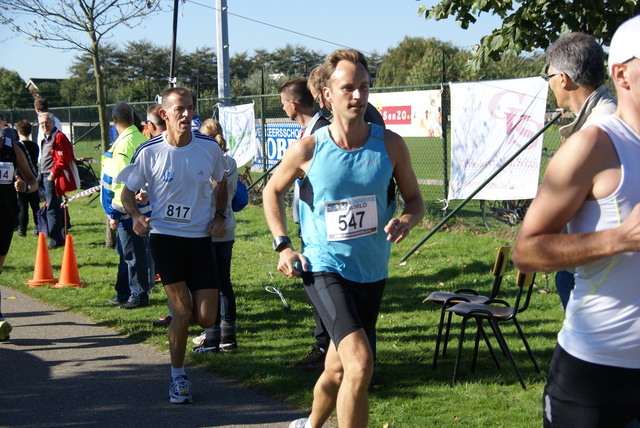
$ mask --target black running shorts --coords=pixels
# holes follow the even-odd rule
[[[201,238],[189,238],[151,233],[150,238],[150,248],[155,265],[164,285],[172,284],[185,281],[189,290],[194,291],[204,289],[218,289],[218,277],[216,271],[211,242],[211,238],[207,237]]]
[[[337,348],[341,340],[349,334],[361,328],[365,330],[368,338],[374,331],[386,282],[386,279],[371,283],[359,283],[348,280],[335,273],[319,272],[304,272],[302,276],[305,288],[312,303],[318,312],[324,324],[331,339]]]
[[[572,356],[557,344],[554,352],[543,397],[543,416],[545,428],[557,427],[568,428],[625,428],[634,418],[640,418],[640,369],[632,369],[608,366],[587,362]]]

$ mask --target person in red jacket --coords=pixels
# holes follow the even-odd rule
[[[49,236],[49,249],[65,246],[63,233],[64,221],[63,212],[60,206],[61,202],[61,196],[70,191],[75,190],[80,186],[78,173],[72,145],[66,135],[56,128],[52,113],[41,113],[38,118],[40,128],[43,132],[44,136],[42,140],[38,142],[40,150],[40,175],[46,195],[48,232]]]

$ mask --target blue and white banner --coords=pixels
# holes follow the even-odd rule
[[[266,134],[267,168],[272,166],[283,157],[284,154],[293,141],[298,139],[302,128],[295,122],[288,122],[266,123]],[[258,124],[257,128],[258,138],[262,139],[261,127]],[[254,163],[254,166],[262,166],[261,160]]]
[[[449,193],[449,199],[465,199],[484,182],[518,150],[532,138],[544,125],[548,83],[540,77],[518,79],[451,84],[451,173]],[[542,135],[473,198],[475,199],[496,200],[529,199],[536,196],[538,185],[543,137]]]
[[[229,152],[236,162],[238,166],[242,166],[255,159],[260,157],[260,145],[259,141],[256,137],[256,131],[254,109],[254,103],[247,104],[228,107],[219,106],[219,121],[222,128],[224,136],[229,145]]]

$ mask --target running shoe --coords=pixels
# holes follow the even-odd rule
[[[314,347],[307,356],[301,359],[293,361],[289,367],[293,368],[297,368],[303,370],[324,370],[324,363],[326,355],[319,347]]]
[[[7,321],[3,319],[0,323],[0,341],[5,341],[9,339],[10,337],[10,332],[12,331],[12,327],[10,323]]]
[[[231,351],[235,349],[237,349],[238,345],[237,344],[235,335],[222,335],[220,345],[220,350],[223,351]]]
[[[193,353],[215,353],[220,351],[220,347],[217,345],[210,346],[207,344],[205,344],[205,340],[202,340],[199,346],[194,347],[192,350]]]
[[[205,340],[206,335],[207,334],[203,331],[200,335],[193,338],[192,341],[194,344],[199,345],[200,345],[203,340]]]
[[[302,418],[294,421],[289,425],[289,428],[303,428],[305,427],[308,420],[308,418]]]
[[[186,376],[178,376],[172,381],[169,392],[170,402],[176,404],[187,404],[193,402],[192,397],[190,393],[190,389],[191,383],[187,380]]]

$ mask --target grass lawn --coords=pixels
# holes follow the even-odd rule
[[[449,352],[439,363],[437,370],[431,368],[439,310],[438,306],[421,302],[432,291],[471,287],[488,294],[491,284],[490,272],[497,247],[506,242],[514,242],[516,229],[505,227],[489,231],[480,225],[479,213],[470,207],[467,214],[470,221],[456,219],[428,241],[403,265],[397,261],[421,239],[440,218],[437,208],[401,245],[394,246],[390,263],[390,275],[377,329],[378,338],[377,385],[370,394],[370,427],[429,427],[433,426],[498,427],[539,427],[541,420],[541,399],[545,376],[563,316],[558,296],[554,291],[547,293],[534,292],[530,309],[518,317],[544,373],[536,373],[512,325],[506,324],[503,329],[527,384],[527,390],[522,390],[508,362],[502,357],[503,369],[497,370],[482,343],[478,367],[475,374],[470,373],[473,328],[469,328],[456,387],[450,388],[458,329],[457,319]],[[300,407],[309,408],[317,373],[305,373],[285,367],[293,360],[304,356],[312,345],[313,320],[299,280],[288,280],[275,271],[276,255],[270,248],[271,239],[260,207],[249,206],[238,215],[239,222],[232,266],[232,277],[238,301],[238,349],[234,352],[209,355],[187,354],[188,362]],[[1,278],[3,284],[57,306],[84,314],[96,322],[166,352],[168,348],[165,330],[151,328],[151,322],[166,313],[166,296],[160,287],[151,295],[151,307],[129,311],[117,310],[106,302],[114,294],[117,260],[116,251],[105,248],[104,216],[98,201],[89,196],[70,202],[73,238],[81,278],[89,287],[77,289],[30,288],[23,284],[32,277],[37,238],[15,236]],[[502,298],[513,301],[515,270],[510,262],[503,285]],[[265,287],[275,285],[280,287],[292,310],[285,311],[279,296],[265,292]],[[59,275],[62,250],[53,250],[50,255],[55,275]],[[537,287],[545,288],[543,275],[536,278]],[[200,328],[191,326],[190,338],[200,333]]]

